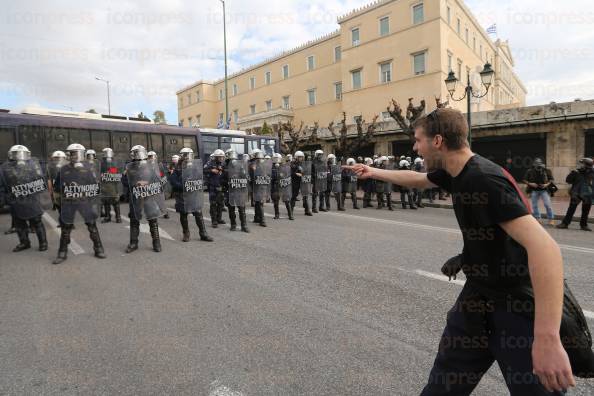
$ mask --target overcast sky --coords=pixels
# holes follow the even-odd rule
[[[75,0],[0,0],[0,108],[19,110],[28,105],[83,111],[92,108],[107,113],[106,84],[94,79],[100,77],[111,81],[111,113],[134,115],[141,111],[149,115],[156,109],[164,110],[169,123],[177,123],[177,109],[175,91],[200,79],[216,79],[224,76],[222,18],[221,3],[217,0],[116,0],[91,1]],[[509,39],[516,63],[516,71],[528,89],[528,104],[537,104],[594,98],[594,7],[591,0],[511,0],[465,0],[485,28],[497,22],[499,39]],[[369,2],[361,0],[227,0],[229,69],[233,72],[338,28],[336,17]]]

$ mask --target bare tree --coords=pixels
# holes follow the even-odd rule
[[[409,138],[412,142],[414,139],[413,123],[424,113],[426,106],[425,100],[421,100],[420,105],[415,107],[413,104],[413,98],[409,98],[409,103],[406,112],[406,116],[403,115],[403,111],[400,105],[393,99],[387,108],[390,115],[398,124],[403,131]]]
[[[304,137],[304,123],[302,122],[297,130],[290,120],[286,123],[280,123],[278,130],[278,135],[280,143],[280,149],[283,154],[291,154],[295,152],[300,145]],[[284,139],[287,133],[290,139],[288,142]]]
[[[449,105],[449,100],[445,102],[442,103],[441,101],[441,97],[435,97],[436,104],[436,108],[447,108]]]
[[[349,140],[347,133],[348,132],[346,124],[346,113],[343,112],[343,118],[340,130],[336,133],[336,128],[333,121],[329,124],[328,128],[336,144],[336,153],[340,156],[345,157],[350,156],[357,152],[360,149],[371,144],[377,128],[377,120],[379,116],[375,115],[371,123],[368,124],[366,131],[365,129],[366,121],[361,117],[356,117],[357,135]]]

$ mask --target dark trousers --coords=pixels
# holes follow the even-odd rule
[[[578,197],[572,197],[565,217],[563,221],[564,224],[569,225],[571,224],[574,215],[579,204],[582,203],[582,213],[580,223],[581,227],[587,227],[588,223],[588,218],[592,205],[591,201],[585,201]]]
[[[559,395],[563,393],[548,393],[532,372],[531,346],[533,339],[533,321],[522,315],[510,311],[505,303],[484,306],[483,313],[476,306],[464,301],[471,291],[467,284],[455,304],[448,314],[447,323],[440,342],[439,350],[429,377],[428,383],[422,392],[421,396],[453,395],[460,396],[471,394],[483,376],[495,361],[498,364],[511,396],[521,396]],[[471,313],[469,307],[474,307]]]

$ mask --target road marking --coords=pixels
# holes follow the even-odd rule
[[[243,396],[243,393],[236,391],[231,390],[230,388],[224,385],[221,385],[218,381],[214,381],[211,385],[211,389],[209,393],[209,396]]]
[[[49,224],[52,229],[56,234],[61,235],[61,231],[58,227],[58,222],[54,219],[53,219],[47,212],[43,214],[43,218],[45,222]],[[69,248],[74,255],[80,255],[85,253],[85,251],[71,236],[70,240]]]
[[[413,272],[430,279],[438,280],[444,282],[456,284],[462,286],[465,284],[465,281],[459,280],[455,280],[449,281],[446,276],[442,275],[421,270],[417,270]],[[594,319],[594,312],[586,310],[583,310],[584,316],[590,319]],[[406,271],[406,269],[400,268],[399,269]]]
[[[159,227],[159,234],[161,238],[167,239],[173,241],[174,241],[174,238],[169,235],[162,227]],[[139,228],[141,233],[151,234],[150,233],[150,229],[148,224],[144,223],[140,223],[140,227]],[[129,223],[130,223],[130,219],[127,217],[122,215],[121,218],[125,221]],[[126,226],[127,229],[130,229],[130,226]]]

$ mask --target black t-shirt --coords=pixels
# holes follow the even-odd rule
[[[530,285],[527,252],[501,228],[498,224],[530,214],[530,207],[511,175],[501,167],[476,154],[467,163],[459,175],[454,178],[444,170],[439,170],[428,173],[428,180],[451,193],[456,216],[463,235],[464,244],[463,259],[463,270],[469,282],[503,291]]]

